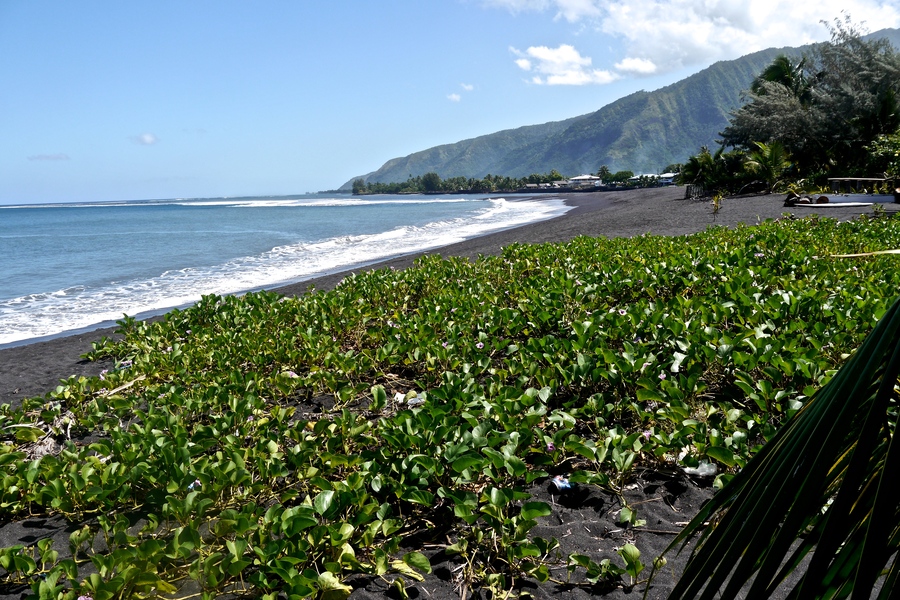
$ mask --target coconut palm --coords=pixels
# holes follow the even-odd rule
[[[810,84],[805,75],[806,59],[802,59],[795,64],[786,55],[780,55],[754,79],[751,85],[751,92],[758,95],[764,95],[767,91],[767,83],[779,84],[789,90],[804,106],[809,104],[812,96]]]
[[[724,148],[719,148],[714,154],[710,152],[707,146],[703,146],[698,154],[691,156],[683,166],[682,170],[679,176],[682,183],[709,186],[714,184],[716,180],[716,174],[718,170],[717,163],[721,161]]]
[[[790,158],[783,145],[778,140],[769,144],[753,142],[757,149],[752,151],[747,157],[744,165],[750,172],[758,174],[767,184],[768,192],[773,192],[781,180],[783,175],[792,165]]]
[[[900,299],[893,304],[853,356],[728,484],[707,503],[667,550],[685,542],[710,522],[669,600],[693,598],[734,598],[752,579],[746,598],[767,598],[807,556],[812,555],[787,598],[869,598],[880,575],[884,577],[878,599],[900,598],[897,586],[900,539],[900,507],[894,486],[900,476],[900,443],[895,436],[898,412],[898,376],[900,372]]]

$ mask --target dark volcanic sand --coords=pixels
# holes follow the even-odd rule
[[[685,200],[683,188],[668,188],[575,194],[563,196],[573,210],[561,217],[480,237],[430,251],[441,256],[474,257],[499,253],[501,248],[512,243],[564,242],[578,236],[629,237],[642,234],[677,235],[696,233],[712,226],[750,225],[788,213],[800,216],[814,214],[846,220],[862,214],[873,215],[872,207],[783,207],[783,195],[756,196],[726,199],[716,215],[709,200]],[[547,483],[530,490],[537,499],[554,503],[554,514],[542,520],[532,535],[560,540],[562,556],[575,552],[586,554],[596,561],[606,557],[622,565],[614,550],[630,540],[639,548],[647,568],[681,528],[712,493],[710,488],[676,473],[665,476],[650,472],[641,474],[625,493],[628,503],[636,503],[639,518],[647,520],[646,526],[632,531],[618,524],[619,499],[598,489],[580,488],[564,496],[551,497]],[[0,350],[0,403],[18,404],[22,398],[43,395],[55,388],[61,380],[72,375],[96,375],[110,364],[85,362],[80,356],[91,350],[91,343],[115,332],[110,328]],[[6,523],[0,514],[0,547],[33,542],[49,535],[61,540],[60,549],[65,548],[68,534],[60,530],[66,525],[60,520],[33,519],[23,523]],[[412,598],[459,598],[452,571],[456,563],[454,559],[444,560],[440,553],[433,558],[436,571],[409,593]],[[568,597],[642,598],[644,585],[609,590],[576,588],[546,584],[539,587],[525,587],[535,598]],[[664,598],[684,563],[687,551],[677,558],[674,552],[667,556],[668,564],[656,578],[647,598]],[[332,289],[346,274],[338,273],[276,289],[285,295],[301,295],[312,287],[321,290]],[[353,598],[381,598],[390,593],[382,580],[355,577]],[[389,260],[364,268],[409,267],[422,253]],[[0,598],[24,598],[29,591],[0,585]],[[900,211],[900,205],[883,204],[888,213]],[[565,568],[553,572],[554,578],[565,579]]]

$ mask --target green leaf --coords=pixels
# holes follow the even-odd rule
[[[411,566],[402,560],[395,560],[391,562],[391,568],[395,571],[417,581],[423,581],[424,577],[416,570]]]
[[[706,455],[730,467],[734,467],[737,464],[735,460],[734,453],[728,448],[720,446],[708,446],[705,451]]]
[[[528,502],[523,505],[520,514],[521,517],[526,520],[532,520],[541,517],[549,516],[552,512],[550,505],[544,502]]]
[[[322,593],[320,597],[324,600],[344,600],[352,593],[353,589],[339,580],[331,572],[325,571],[318,575],[317,581],[318,586]]]
[[[408,501],[430,507],[434,505],[434,495],[426,490],[412,489],[408,489],[402,493],[402,498]]]
[[[408,565],[425,573],[431,573],[432,569],[430,562],[421,552],[409,552],[403,556],[402,560]]]
[[[460,538],[456,543],[451,545],[447,547],[445,551],[450,555],[457,554],[464,554],[468,547],[468,541],[464,538]]]
[[[35,442],[42,438],[46,433],[41,428],[26,426],[15,426],[15,436],[18,441],[32,443],[30,442]]]
[[[664,397],[654,390],[640,388],[636,390],[637,399],[641,402],[664,402]]]
[[[319,493],[314,500],[313,505],[317,513],[324,516],[332,507],[335,497],[335,492],[332,490],[328,490]]]
[[[454,471],[458,473],[461,473],[467,469],[475,467],[479,468],[484,464],[485,460],[483,456],[473,453],[467,453],[453,461],[451,466]]]
[[[687,358],[687,355],[677,351],[673,353],[674,359],[672,364],[669,370],[674,373],[679,373],[681,365],[685,358]]]
[[[512,499],[512,494],[510,490],[505,490],[495,487],[489,488],[488,498],[491,505],[500,508],[506,507]]]
[[[382,385],[376,385],[371,388],[371,393],[373,397],[372,401],[369,409],[375,412],[382,410],[386,406],[387,400],[387,394]]]
[[[506,468],[510,475],[514,477],[521,477],[527,472],[527,466],[524,461],[516,456],[506,456],[504,463]]]
[[[638,562],[640,558],[640,552],[637,547],[630,543],[626,543],[620,550],[620,554],[625,561],[626,565],[632,565]]]

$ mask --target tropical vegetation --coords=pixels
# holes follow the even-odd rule
[[[553,168],[549,173],[541,174],[534,173],[524,178],[516,178],[489,174],[480,179],[461,177],[452,177],[444,179],[437,173],[432,171],[420,176],[410,176],[405,182],[393,183],[366,182],[362,179],[353,180],[352,193],[356,195],[375,194],[437,193],[458,193],[462,192],[475,193],[489,193],[497,191],[515,191],[525,188],[527,184],[543,184],[564,181],[565,177]]]
[[[554,184],[565,187],[567,178],[553,168],[549,173],[543,174],[534,173],[524,178],[516,178],[505,176],[487,175],[481,179],[454,177],[443,179],[437,172],[428,172],[421,176],[410,176],[404,183],[367,183],[362,179],[355,180],[352,185],[352,193],[356,195],[379,194],[406,194],[514,192],[528,189],[528,185]],[[657,176],[642,176],[637,180],[632,180],[634,173],[628,169],[613,173],[604,165],[597,171],[604,185],[618,188],[629,187],[635,188],[654,187],[659,184]]]
[[[900,53],[886,38],[864,38],[857,27],[846,17],[833,21],[831,41],[814,46],[806,55],[796,60],[781,54],[756,77],[746,94],[748,100],[730,114],[730,121],[721,133],[722,148],[712,154],[705,148],[686,162],[690,167],[683,175],[683,182],[704,185],[709,191],[724,190],[734,193],[756,180],[768,191],[785,186],[790,180],[820,187],[826,185],[828,177],[896,176],[896,137],[900,128]]]
[[[900,247],[900,222],[879,218],[848,222],[813,218],[702,232],[688,237],[578,238],[567,244],[512,245],[475,261],[427,256],[410,269],[359,272],[331,290],[288,299],[266,292],[237,297],[206,297],[194,307],[169,313],[161,322],[120,321],[121,340],[99,342],[89,357],[116,361],[100,378],[72,377],[46,396],[0,407],[0,508],[5,522],[35,516],[65,521],[69,541],[47,539],[0,548],[0,578],[32,587],[36,598],[120,598],[168,595],[343,598],[356,577],[382,578],[401,595],[430,569],[435,548],[451,556],[459,586],[514,593],[522,579],[551,584],[567,573],[573,586],[636,580],[646,575],[639,548],[627,543],[616,556],[560,555],[556,541],[529,533],[554,508],[530,495],[557,474],[577,484],[620,490],[637,469],[697,467],[702,462],[718,465],[720,488],[780,436],[782,422],[801,411],[838,370],[887,310],[900,282],[891,255],[852,259],[833,256]],[[639,506],[624,506],[628,527],[640,527]]]

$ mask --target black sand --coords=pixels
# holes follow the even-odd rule
[[[784,208],[782,195],[757,196],[726,199],[716,214],[708,200],[684,200],[684,188],[669,188],[566,195],[565,199],[574,209],[562,217],[481,237],[433,250],[430,254],[466,257],[495,254],[511,243],[563,242],[579,236],[629,237],[642,234],[677,235],[696,233],[712,226],[751,225],[789,213],[799,216],[815,214],[846,220],[862,214],[873,214],[873,208],[825,206]],[[554,511],[532,534],[559,539],[563,556],[574,551],[588,555],[596,561],[606,557],[621,565],[614,550],[630,540],[641,550],[643,562],[649,566],[655,556],[665,548],[683,523],[689,520],[712,491],[701,481],[691,481],[685,475],[645,473],[624,493],[630,503],[637,503],[638,517],[647,520],[647,526],[633,531],[617,523],[619,499],[596,489],[580,489],[566,496],[551,496],[546,485],[531,490],[538,499],[555,503]],[[114,335],[114,329],[99,330],[0,350],[0,403],[18,404],[22,398],[45,395],[70,375],[96,375],[109,364],[85,362],[80,356],[91,350],[91,342]],[[68,535],[61,530],[62,522],[9,523],[0,514],[0,548],[19,543],[32,543],[45,536],[59,537],[64,548]],[[448,599],[460,597],[453,573],[454,561],[444,559],[438,548],[433,550],[437,570],[411,592],[411,597]],[[568,597],[642,598],[644,586],[588,589],[546,584],[537,588],[525,587],[535,598]],[[685,561],[673,554],[646,597],[664,598]],[[286,295],[301,295],[311,288],[331,290],[344,276],[341,272],[275,290]],[[383,581],[356,577],[353,598],[382,598],[389,592]],[[382,262],[365,268],[409,267],[421,253]],[[26,597],[28,590],[0,585],[0,598]],[[900,211],[900,205],[883,204],[888,213]],[[554,572],[554,578],[565,579],[565,568]]]

